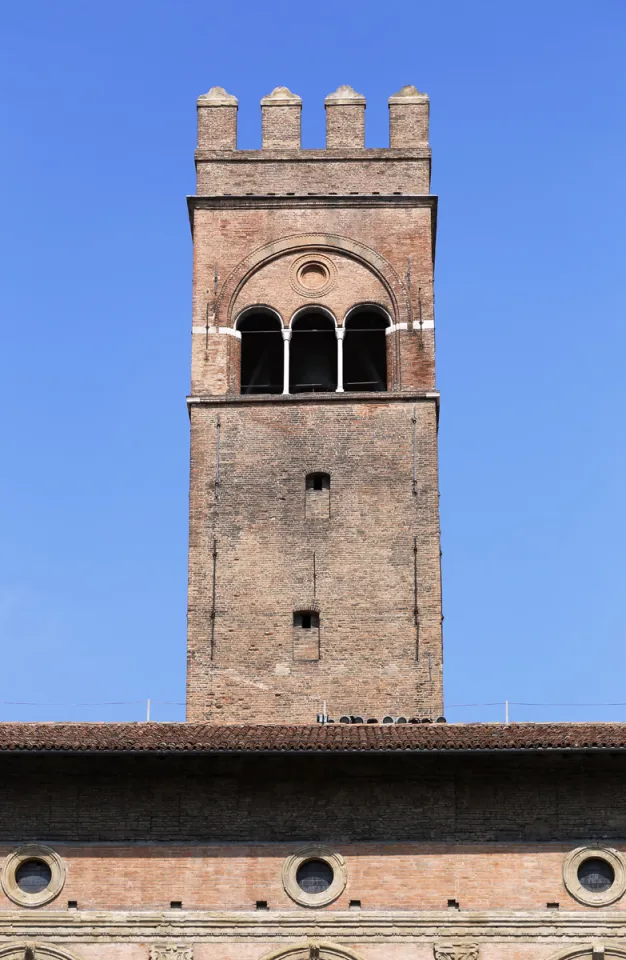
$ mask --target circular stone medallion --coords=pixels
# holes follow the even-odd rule
[[[336,284],[337,274],[335,264],[329,259],[321,255],[312,253],[300,257],[293,262],[290,269],[290,280],[292,288],[299,294],[307,299],[325,296]]]

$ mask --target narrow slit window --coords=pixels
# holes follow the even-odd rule
[[[330,516],[330,489],[331,481],[330,474],[323,472],[312,472],[306,475],[305,488],[305,517],[312,520],[319,519],[328,519]]]
[[[313,610],[299,610],[293,612],[293,657],[295,661],[318,661],[320,656],[320,617],[318,612]]]
[[[319,628],[319,613],[312,611],[298,611],[294,613],[294,627],[306,630],[316,629]]]
[[[320,491],[326,489],[330,489],[330,476],[328,473],[318,472],[309,473],[306,478],[306,489],[311,490]]]

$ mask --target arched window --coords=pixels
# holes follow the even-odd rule
[[[335,391],[337,387],[337,345],[334,322],[328,315],[318,310],[312,310],[298,315],[293,321],[290,357],[290,393]]]
[[[237,322],[237,329],[242,333],[241,348],[241,371],[240,390],[241,394],[272,394],[281,393],[283,388],[283,351],[281,329],[281,324],[277,316],[269,310],[260,309],[248,312]]]
[[[345,333],[343,357],[344,365],[344,390],[349,391],[387,391],[386,329],[388,322],[387,316],[373,307],[362,307],[351,312],[345,322]]]

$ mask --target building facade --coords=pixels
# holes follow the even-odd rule
[[[263,149],[236,150],[236,100],[218,87],[199,100],[198,193],[189,202],[195,250],[192,349],[188,721],[180,724],[0,724],[0,960],[390,960],[626,960],[626,732],[621,724],[446,724],[443,718],[437,455],[438,396],[434,378],[433,260],[436,202],[429,194],[428,99],[409,86],[390,99],[390,148],[364,148],[364,99],[346,87],[326,99],[327,145],[322,151],[300,149],[300,100],[282,87],[262,101]]]
[[[433,266],[436,201],[429,193],[428,98],[410,86],[390,98],[390,148],[365,149],[364,134],[365,99],[346,86],[326,98],[326,150],[300,149],[300,99],[281,87],[262,100],[262,150],[236,150],[237,100],[217,87],[198,100],[197,194],[189,203],[194,243],[194,282],[192,352],[188,719],[226,722],[314,722],[317,716],[436,717],[442,714],[441,596],[437,464],[438,397],[434,374]]]

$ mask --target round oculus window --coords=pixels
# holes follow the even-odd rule
[[[622,897],[626,891],[626,863],[623,854],[612,848],[587,846],[575,849],[563,859],[563,880],[566,888],[572,897],[580,902],[589,906],[602,907],[613,903]]]
[[[336,900],[346,887],[347,879],[347,868],[343,857],[338,852],[320,844],[312,844],[299,850],[286,858],[282,868],[282,881],[286,893],[295,902],[307,907],[322,907]]]
[[[45,861],[37,859],[26,859],[17,868],[15,872],[15,881],[20,890],[24,893],[29,894],[37,894],[41,893],[48,888],[52,880],[52,872],[50,866]]]
[[[577,878],[583,889],[591,893],[604,893],[610,889],[613,885],[615,880],[615,871],[609,862],[598,857],[591,857],[582,861],[577,870]]]
[[[296,874],[296,881],[300,889],[307,894],[318,894],[325,893],[330,887],[334,878],[334,872],[329,863],[324,860],[318,859],[313,859],[303,862],[298,868]]]

